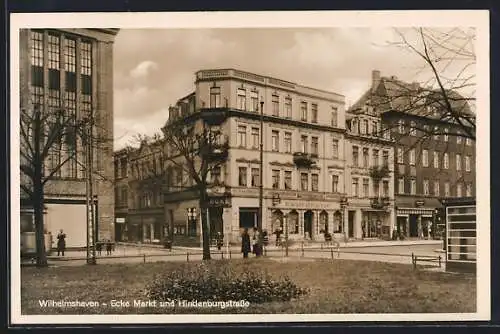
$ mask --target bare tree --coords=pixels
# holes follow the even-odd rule
[[[85,171],[89,162],[81,162],[78,152],[92,140],[93,148],[99,149],[101,143],[109,140],[103,131],[98,131],[98,135],[94,137],[89,130],[92,127],[96,127],[93,118],[88,116],[79,118],[69,114],[63,109],[45,111],[40,104],[33,104],[33,109],[22,109],[20,115],[20,151],[21,159],[20,163],[21,179],[20,187],[33,206],[36,244],[36,266],[47,266],[47,259],[44,238],[44,219],[45,187],[49,181],[58,179],[63,167],[72,160]],[[94,172],[103,180],[112,182],[95,170]]]
[[[168,122],[166,126],[162,129],[164,136],[166,147],[170,151],[166,158],[170,163],[186,173],[191,178],[198,193],[201,212],[201,219],[203,247],[203,260],[210,260],[209,233],[209,229],[207,216],[207,212],[209,204],[209,196],[208,191],[210,187],[209,175],[222,165],[228,153],[228,142],[221,134],[220,130],[213,128],[200,119],[199,121],[192,123],[186,123],[182,120],[173,120]]]

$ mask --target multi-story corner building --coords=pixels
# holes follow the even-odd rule
[[[389,132],[382,132],[380,117],[372,113],[365,112],[356,114],[348,114],[346,141],[346,188],[348,203],[347,220],[348,238],[391,238],[394,227],[394,175],[393,170],[394,154],[393,143]]]
[[[119,29],[67,29],[24,29],[20,31],[20,61],[19,65],[20,85],[20,109],[25,110],[40,110],[48,112],[64,109],[67,114],[76,118],[87,117],[92,113],[95,125],[94,134],[103,140],[94,149],[94,163],[93,170],[101,177],[95,177],[93,186],[96,206],[96,238],[105,239],[114,239],[113,221],[114,217],[113,153],[113,43]],[[86,174],[84,150],[81,141],[75,138],[76,155],[70,154],[67,147],[52,148],[49,157],[45,162],[45,175],[49,175],[60,163],[69,158],[45,186],[45,230],[56,236],[60,229],[65,230],[67,247],[86,247],[87,226],[86,221]],[[34,227],[32,204],[25,194],[21,193],[21,232],[33,231]],[[26,182],[25,178],[21,177],[21,182]]]
[[[441,207],[440,199],[452,197],[468,197],[475,196],[475,141],[465,135],[463,127],[450,120],[450,114],[439,105],[439,92],[422,87],[416,83],[403,83],[395,77],[381,77],[380,71],[372,71],[372,86],[351,109],[354,112],[372,111],[382,116],[384,126],[395,140],[394,179],[395,202],[397,219],[396,226],[398,231],[408,237],[428,237],[437,209]],[[453,110],[472,122],[475,122],[475,118],[466,99],[451,90],[450,94]]]
[[[287,229],[291,239],[302,239],[323,240],[322,231],[343,233],[346,229],[341,222],[341,199],[344,195],[345,161],[345,103],[342,95],[308,87],[292,82],[232,69],[202,70],[196,73],[195,89],[193,93],[182,99],[170,111],[169,122],[181,118],[187,123],[201,121],[219,130],[228,143],[228,151],[223,164],[211,173],[211,181],[218,186],[212,189],[209,209],[210,233],[222,232],[227,240],[237,241],[242,228],[256,227],[259,209],[259,190],[260,174],[263,173],[263,229],[270,233],[279,228]],[[193,183],[179,170],[170,177],[173,184],[165,194],[165,219],[168,225],[174,226],[174,234],[187,233],[200,236],[200,211],[196,192],[190,190]],[[261,134],[263,138],[263,170],[260,169],[260,144]],[[263,107],[263,132],[260,125],[260,102],[264,102]]]

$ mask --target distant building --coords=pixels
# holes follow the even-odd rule
[[[24,29],[20,31],[20,61],[19,66],[21,101],[20,109],[32,111],[36,107],[49,112],[62,109],[76,118],[84,117],[93,112],[95,124],[95,134],[101,138],[109,138],[109,141],[103,140],[95,149],[93,170],[101,177],[95,177],[94,191],[96,207],[96,238],[105,239],[114,239],[113,221],[114,217],[113,160],[113,42],[119,29],[71,29]],[[87,228],[86,219],[86,175],[84,150],[81,141],[75,142],[77,155],[69,159],[45,186],[45,230],[55,236],[61,228],[65,231],[67,247],[86,247]],[[34,230],[33,207],[25,193],[21,191],[21,233]],[[69,154],[68,148],[62,144],[62,148],[53,148],[45,162],[45,175],[55,170],[55,166],[74,154]],[[21,173],[21,183],[26,182],[26,178]]]
[[[128,241],[129,239],[128,231],[129,231],[128,227],[129,193],[129,155],[132,149],[130,148],[124,148],[114,153],[115,183],[115,218],[114,222],[115,230],[115,241]]]
[[[395,201],[397,221],[396,225],[397,231],[408,237],[428,237],[436,214],[436,209],[441,207],[440,199],[454,197],[468,197],[475,196],[475,141],[467,137],[463,127],[454,122],[442,106],[439,91],[422,87],[416,83],[405,83],[394,77],[381,77],[379,70],[372,72],[372,87],[349,109],[353,114],[374,113],[379,114],[383,120],[383,127],[390,132],[395,141],[394,178]],[[453,110],[463,116],[466,124],[475,121],[475,115],[471,112],[468,102],[456,92],[450,91],[448,95],[451,101]]]
[[[394,151],[393,147],[394,143],[389,132],[382,132],[380,117],[367,113],[356,115],[348,114],[346,141],[346,179],[348,200],[347,217],[348,237],[353,238],[391,238],[395,223],[394,198]]]

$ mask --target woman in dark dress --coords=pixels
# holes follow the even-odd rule
[[[250,241],[250,237],[248,233],[248,229],[246,228],[245,228],[242,235],[242,243],[241,252],[243,253],[243,257],[246,258],[248,258],[248,254],[249,254],[251,250]]]
[[[66,235],[65,233],[64,235],[62,228],[57,236],[58,241],[57,242],[57,254],[59,256],[61,252],[63,257],[66,245],[65,241]]]

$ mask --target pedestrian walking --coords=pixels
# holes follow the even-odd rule
[[[242,236],[242,241],[241,252],[243,253],[243,257],[248,259],[248,255],[251,250],[250,241],[250,237],[248,233],[248,229],[246,227],[243,231]]]
[[[222,250],[221,249],[223,245],[223,237],[221,233],[222,232],[217,232],[216,239],[216,245],[218,250]]]
[[[252,239],[253,248],[253,252],[256,256],[260,256],[261,252],[260,251],[260,244],[259,240],[260,236],[258,229],[255,227],[254,226],[253,241]]]
[[[112,247],[113,247],[112,243],[110,239],[108,239],[106,245],[106,255],[111,255],[112,253]]]
[[[96,249],[99,256],[103,255],[102,254],[102,242],[98,241],[96,244]]]
[[[57,256],[61,255],[64,256],[66,245],[65,238],[66,240],[66,235],[63,231],[62,228],[57,236],[58,241],[57,242]]]

